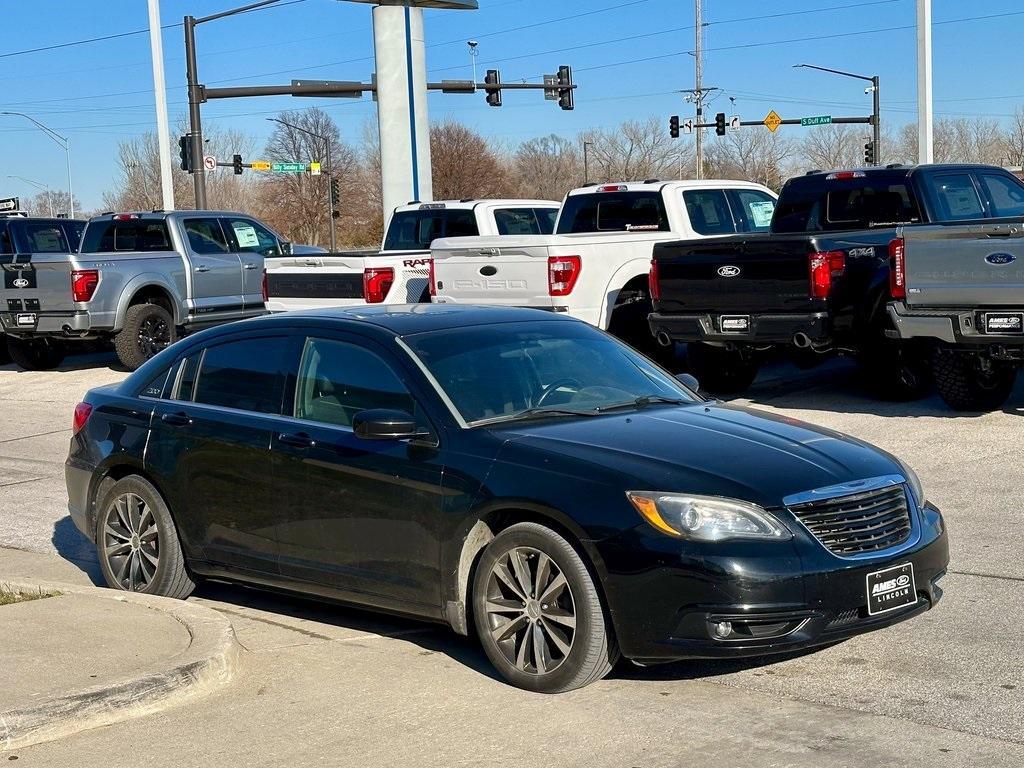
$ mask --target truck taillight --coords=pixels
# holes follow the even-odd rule
[[[437,290],[435,270],[435,260],[432,258],[428,260],[428,287],[430,296],[437,296]]]
[[[84,402],[80,402],[75,407],[73,414],[73,435],[77,435],[86,424],[93,409],[92,405]]]
[[[845,252],[839,251],[831,251],[827,252],[814,252],[809,255],[810,291],[811,298],[828,298],[831,293],[834,278],[842,274],[845,269]]]
[[[905,243],[903,238],[898,238],[891,241],[889,245],[890,269],[890,292],[893,299],[906,299],[906,293]]]
[[[364,273],[364,300],[370,304],[378,304],[384,302],[394,282],[394,268],[365,268]]]
[[[262,297],[265,304],[270,298],[269,293],[268,275],[266,268],[263,270],[261,287],[262,293]]]
[[[88,302],[92,299],[99,282],[99,270],[73,270],[71,273],[71,283],[73,299],[76,302]]]
[[[659,274],[658,263],[656,259],[652,259],[649,274],[649,291],[652,301],[660,300],[660,295]]]
[[[553,256],[548,258],[548,284],[550,296],[567,296],[572,292],[581,271],[581,257],[575,256]]]

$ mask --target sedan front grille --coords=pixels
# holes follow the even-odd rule
[[[912,529],[909,506],[904,485],[891,485],[870,491],[788,506],[790,510],[831,553],[841,556],[848,556],[881,551],[900,545],[910,537]]]

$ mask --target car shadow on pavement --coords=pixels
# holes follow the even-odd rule
[[[78,568],[87,575],[94,585],[99,586],[105,585],[94,546],[76,527],[70,516],[66,516],[55,522],[51,541],[53,546],[60,557]]]
[[[751,670],[763,670],[753,674],[770,676],[775,674],[773,666],[780,663],[812,655],[824,649],[841,643],[833,643],[824,646],[796,651],[748,658],[715,660],[703,659],[686,660],[648,666],[638,666],[625,661],[619,663],[610,676],[616,679],[646,681],[680,681],[708,679]]]

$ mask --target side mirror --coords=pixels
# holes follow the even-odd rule
[[[404,411],[379,409],[359,412],[353,418],[352,425],[355,436],[367,440],[402,440],[426,437],[427,433],[418,426],[413,416]]]
[[[292,255],[293,252],[292,247],[292,243],[287,241],[280,241],[279,244],[280,251],[282,255]]]
[[[691,374],[687,373],[677,374],[676,379],[686,387],[696,393],[700,393],[700,385],[698,379]]]

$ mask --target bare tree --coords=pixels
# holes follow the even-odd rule
[[[49,189],[35,195],[28,203],[26,209],[31,215],[45,217],[64,215],[68,215],[70,211],[69,202],[70,198],[67,191]],[[73,203],[77,215],[82,215],[82,206],[76,196]]]
[[[582,183],[584,170],[578,143],[553,134],[548,136],[532,139],[520,145],[512,157],[512,167],[518,184],[519,194],[525,197],[544,199],[561,200],[568,191]]]
[[[823,127],[811,129],[797,149],[808,166],[807,170],[814,169],[830,170],[840,168],[856,167],[864,164],[864,145],[871,137],[858,126],[833,124]]]
[[[972,162],[1002,165],[1007,162],[1007,137],[995,119],[979,118],[943,118],[934,123],[934,159],[937,163],[960,162]],[[916,162],[918,157],[918,132],[916,123],[904,126],[900,133],[898,151],[907,161]]]
[[[686,145],[671,139],[659,118],[651,118],[644,121],[627,121],[615,130],[597,130],[584,133],[580,139],[592,143],[592,176],[606,180],[620,180],[631,181],[652,178],[685,178],[693,173],[694,163],[693,156]]]
[[[742,179],[756,182],[777,190],[792,173],[786,162],[794,155],[793,145],[780,135],[756,129],[751,130],[743,129],[731,132],[708,146],[705,164],[707,175],[727,179]]]
[[[1017,107],[1013,117],[1004,136],[1004,153],[1009,165],[1019,167],[1024,165],[1024,107]]]
[[[506,168],[498,156],[481,136],[465,126],[451,119],[431,126],[430,137],[434,198],[441,199],[481,198],[505,197],[514,193],[514,184]]]

